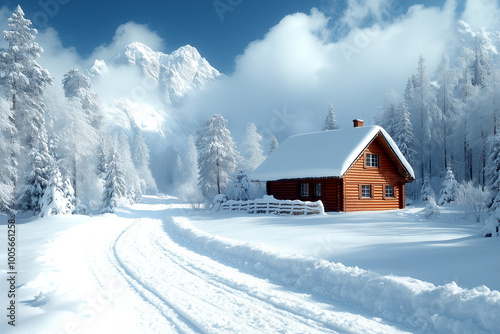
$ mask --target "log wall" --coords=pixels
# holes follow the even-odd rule
[[[396,165],[382,146],[380,134],[365,150],[358,158],[344,176],[345,191],[344,194],[345,198],[344,211],[360,211],[397,209],[404,208],[404,183],[407,181],[399,173]],[[365,167],[366,153],[379,155],[379,167]],[[360,185],[372,185],[372,198],[360,198]],[[390,186],[394,186],[394,198],[385,198],[384,189],[385,185]]]
[[[323,203],[325,211],[338,211],[342,201],[342,185],[340,179],[334,178],[316,178],[312,179],[301,179],[287,180],[271,181],[267,182],[267,193],[274,196],[276,199],[285,200],[285,199],[292,200],[314,201],[321,200]],[[300,184],[309,183],[309,196],[300,196]],[[321,197],[314,196],[314,184],[321,184]]]

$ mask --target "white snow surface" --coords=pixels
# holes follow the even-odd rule
[[[395,143],[386,131],[378,125],[360,127],[316,132],[291,136],[281,143],[278,147],[250,176],[251,180],[260,181],[270,181],[282,179],[291,179],[315,177],[340,177],[344,175],[356,159],[379,132],[381,133],[406,169],[414,179],[413,169],[404,157]]]
[[[365,240],[356,240],[361,234],[349,237],[335,222],[366,225],[369,219],[375,222],[369,233],[379,232],[389,244],[391,232],[395,238],[413,238],[413,242],[429,240],[435,248],[454,248],[463,272],[475,271],[476,276],[498,274],[498,268],[485,271],[471,270],[474,263],[485,262],[495,268],[489,254],[498,254],[500,247],[496,238],[466,237],[471,256],[465,257],[464,245],[443,242],[447,234],[451,240],[463,238],[467,233],[460,229],[444,233],[436,226],[447,222],[424,223],[422,234],[411,230],[404,236],[396,236],[397,228],[383,233],[380,228],[386,219],[406,221],[406,227],[418,222],[419,213],[406,210],[377,214],[373,217],[356,214],[323,215],[303,217],[249,216],[245,214],[217,214],[195,210],[171,197],[147,196],[144,201],[127,208],[116,209],[116,213],[93,217],[79,216],[56,216],[40,219],[18,219],[18,280],[16,284],[18,316],[15,328],[8,326],[6,320],[0,323],[0,333],[278,333],[495,333],[500,327],[500,293],[483,286],[470,289],[460,287],[454,282],[438,285],[402,275],[382,274],[326,259],[328,251],[319,252],[307,246],[312,235],[330,240],[322,244],[325,249],[336,244],[348,254],[349,243],[362,247],[363,241],[372,254],[385,255],[383,245]],[[472,250],[481,242],[487,242],[481,258]],[[0,289],[7,291],[6,283],[2,278]],[[7,305],[6,294],[2,294],[1,303]],[[4,251],[0,261],[7,262]],[[384,259],[388,265],[395,257]],[[2,216],[1,224],[6,225],[6,217]],[[336,239],[325,230],[339,235]],[[399,253],[400,259],[409,254]]]

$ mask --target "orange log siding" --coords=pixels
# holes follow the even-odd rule
[[[401,176],[396,165],[382,145],[382,140],[379,136],[366,148],[343,177],[345,185],[345,198],[344,211],[390,210],[404,208],[404,188],[405,178]],[[379,156],[379,167],[365,167],[366,154],[375,154]],[[360,198],[360,185],[372,185],[372,198]],[[384,186],[394,186],[394,198],[384,198]]]

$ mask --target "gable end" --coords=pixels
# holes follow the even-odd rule
[[[364,163],[366,166],[366,151],[369,146],[376,140],[380,143],[383,148],[397,168],[398,171],[401,177],[405,179],[406,182],[411,182],[414,180],[411,175],[406,169],[404,165],[401,161],[396,153],[388,142],[380,130],[370,141],[363,149],[359,154],[352,162],[345,172],[341,177],[343,177],[352,167],[358,160],[359,158],[363,156]]]

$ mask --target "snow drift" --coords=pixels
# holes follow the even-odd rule
[[[333,301],[368,310],[385,319],[403,324],[412,328],[441,333],[489,333],[497,331],[500,326],[500,292],[491,290],[485,286],[480,286],[473,289],[464,289],[457,286],[454,282],[440,286],[408,277],[384,276],[355,267],[347,267],[341,264],[299,255],[289,255],[270,250],[263,245],[239,242],[206,233],[194,228],[186,217],[173,217],[164,224],[165,229],[175,241],[189,248],[230,265],[265,277],[275,282]]]

